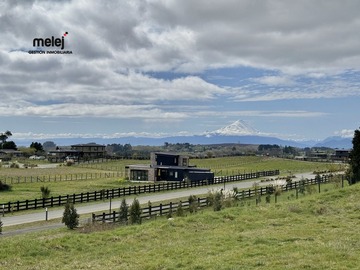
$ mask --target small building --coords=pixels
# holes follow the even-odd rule
[[[23,152],[19,151],[20,150],[8,149],[0,149],[0,159],[3,161],[8,161],[12,159],[12,157],[19,157],[23,156]]]
[[[341,161],[346,162],[348,161],[350,156],[350,151],[352,150],[336,149],[334,154],[331,156],[332,160],[337,161]]]
[[[214,177],[214,173],[209,170],[211,169],[198,168],[194,166],[189,166],[189,157],[187,156],[172,153],[156,152],[151,154],[151,165],[129,165],[125,167],[126,171],[126,175],[130,180],[137,181],[148,181],[152,182],[161,181],[183,181],[187,180],[192,181],[211,180],[212,181]]]
[[[74,161],[78,161],[80,158],[82,154],[80,151],[69,149],[56,149],[58,150],[53,150],[48,152],[48,160],[51,162],[62,162],[69,158],[69,159],[73,159]]]
[[[48,152],[48,160],[52,162],[62,162],[68,159],[71,159],[75,161],[84,160],[89,160],[94,159],[101,158],[105,157],[106,153],[105,149],[105,145],[102,145],[94,143],[89,143],[87,144],[79,144],[71,145],[71,148],[69,149],[64,148],[60,149],[53,150]]]
[[[81,153],[81,158],[86,159],[92,159],[101,158],[105,157],[106,153],[105,148],[107,146],[94,143],[89,143],[85,144],[79,144],[71,145],[71,150],[73,150],[77,151]]]

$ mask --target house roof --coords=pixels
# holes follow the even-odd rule
[[[12,149],[0,149],[0,152],[6,154],[18,154],[22,153],[21,151]]]
[[[88,143],[86,144],[79,144],[71,145],[71,147],[86,147],[90,146],[99,147],[105,147],[105,145],[102,145],[94,143]]]

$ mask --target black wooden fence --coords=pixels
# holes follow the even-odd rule
[[[14,184],[27,183],[46,182],[69,181],[83,180],[87,180],[105,178],[110,178],[125,177],[125,171],[118,171],[116,172],[108,172],[86,173],[82,173],[70,174],[58,175],[54,174],[54,175],[31,176],[0,176],[0,181],[5,184]]]
[[[141,209],[141,217],[142,219],[157,216],[161,216],[170,213],[175,213],[177,210],[180,203],[180,202],[176,202],[176,203],[171,202],[167,204],[164,204],[161,203],[157,206],[150,206],[142,208]],[[114,211],[111,213],[103,213],[98,215],[94,214],[92,214],[92,220],[94,221],[111,222],[116,222],[120,221],[119,218],[119,212]],[[197,207],[204,207],[208,205],[208,201],[207,198],[198,198],[197,201]],[[181,203],[181,207],[185,210],[189,209],[190,205],[189,201],[185,201]]]
[[[167,204],[161,204],[157,206],[150,206],[141,208],[141,218],[149,218],[153,216],[161,215],[165,215],[171,212],[173,213],[176,212],[179,204],[179,202],[171,202]],[[93,222],[97,221],[104,222],[119,222],[119,212],[115,211],[109,213],[104,212],[101,214],[92,214],[92,218]],[[257,195],[266,195],[268,191],[268,187],[261,187],[254,189],[243,190],[236,194],[241,199],[249,198],[254,197]],[[302,185],[312,185],[319,184],[318,180],[314,178],[315,179],[306,179],[302,182],[300,181],[288,183],[287,185],[282,187],[282,191],[286,191],[290,190],[297,189]],[[207,198],[198,198],[198,207],[204,207],[208,206],[208,202]],[[332,175],[325,175],[321,177],[320,183],[325,183],[330,181]],[[181,202],[181,205],[184,210],[189,209],[189,201]]]
[[[126,187],[89,192],[84,193],[67,195],[48,198],[21,201],[1,203],[3,213],[26,210],[58,206],[64,205],[68,201],[74,204],[102,200],[119,197],[147,193],[151,193],[165,191],[188,188],[217,184],[225,183],[244,180],[255,179],[261,177],[279,175],[279,170],[275,170],[271,171],[265,171],[249,173],[232,176],[216,177],[213,181],[209,180],[205,180],[194,182],[168,182],[156,184],[143,185]]]

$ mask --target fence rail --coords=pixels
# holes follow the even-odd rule
[[[167,204],[161,204],[157,206],[150,206],[141,208],[141,218],[150,218],[153,216],[161,215],[159,216],[165,215],[171,212],[176,212],[179,202],[171,202]],[[109,213],[104,212],[97,215],[93,213],[92,218],[93,222],[97,221],[100,222],[119,222],[119,212],[115,211]],[[244,190],[238,193],[238,197],[242,199],[254,197],[257,195],[264,195],[268,194],[268,187],[259,187],[261,188]],[[297,181],[289,183],[286,186],[282,187],[282,191],[286,191],[295,189],[299,188],[302,183]],[[198,198],[198,207],[204,207],[208,206],[208,202],[207,198]],[[314,178],[315,179],[308,179],[304,180],[304,185],[312,185],[319,184],[318,180]],[[320,183],[325,183],[330,181],[331,176],[325,175],[321,177]],[[184,210],[189,209],[189,201],[180,202]]]
[[[207,180],[188,182],[184,181],[180,182],[168,182],[156,184],[143,185],[126,187],[89,192],[55,197],[13,202],[1,203],[3,209],[3,213],[26,210],[58,206],[64,205],[68,201],[74,204],[120,197],[124,196],[135,195],[146,193],[152,193],[180,189],[204,186],[216,184],[227,183],[237,181],[255,179],[261,177],[279,175],[279,170],[275,170],[271,171],[267,171],[248,173],[239,175],[219,177],[215,177],[213,181]]]
[[[125,171],[118,171],[116,172],[109,172],[87,173],[66,174],[62,175],[54,175],[32,176],[0,176],[0,181],[5,184],[14,184],[27,183],[46,182],[69,181],[98,179],[101,178],[106,178],[125,177]]]

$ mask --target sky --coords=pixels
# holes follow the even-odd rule
[[[330,136],[352,137],[354,132],[360,125],[360,0],[301,0],[297,1],[277,0],[122,0],[116,1],[74,0],[62,1],[0,0],[0,132],[11,131],[13,140],[79,137],[92,137],[113,138],[131,135],[157,137],[173,135],[191,135],[216,130],[237,120],[242,120],[261,133],[291,139],[323,139]],[[56,44],[34,46],[34,38],[51,38],[64,40],[63,50]],[[69,54],[48,54],[52,51],[65,51]],[[35,50],[43,50],[45,54],[30,54]]]

